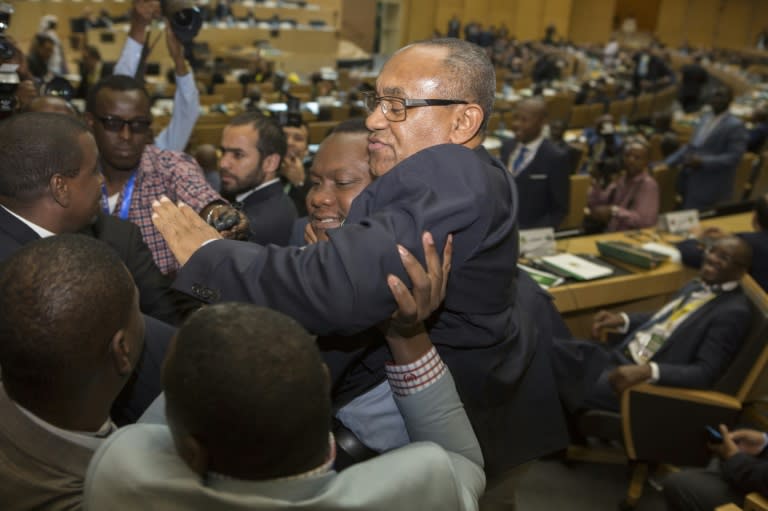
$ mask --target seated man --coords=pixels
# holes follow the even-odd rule
[[[0,501],[6,510],[38,509],[69,510],[80,508],[85,472],[93,452],[116,427],[109,418],[110,407],[136,366],[143,344],[144,324],[138,305],[138,292],[125,266],[106,244],[81,235],[61,235],[33,242],[17,251],[0,269],[0,367],[2,371],[0,390]]]
[[[663,481],[666,504],[669,511],[709,511],[730,501],[742,506],[746,493],[758,492],[764,495],[768,494],[768,463],[765,458],[768,436],[764,432],[748,429],[742,429],[730,432],[725,425],[720,425],[719,429],[723,440],[721,444],[710,444],[711,450],[720,457],[721,461],[718,469],[701,469],[685,470],[672,474]]]
[[[327,375],[312,337],[295,321],[277,312],[245,304],[220,304],[197,311],[180,330],[163,369],[168,425],[139,425],[125,428],[97,453],[90,466],[85,493],[86,505],[92,509],[144,509],[148,500],[160,508],[181,503],[187,509],[355,509],[378,510],[403,509],[477,509],[477,499],[484,486],[483,463],[479,446],[448,371],[419,322],[441,302],[445,291],[443,274],[450,262],[450,240],[441,271],[434,245],[424,244],[430,275],[425,274],[411,254],[401,255],[414,286],[413,296],[394,275],[387,280],[399,306],[386,335],[396,364],[387,367],[388,378],[413,443],[338,473],[332,470],[335,454],[328,427],[331,408]]]
[[[599,311],[593,324],[593,335],[603,328],[618,328],[628,333],[619,344],[611,348],[609,362],[585,402],[585,407],[619,411],[618,395],[631,386],[644,382],[655,382],[676,387],[707,388],[713,384],[739,349],[750,323],[751,309],[738,281],[750,266],[752,253],[748,244],[739,238],[727,237],[717,241],[706,253],[699,278],[686,285],[671,302],[654,314],[627,314]]]
[[[659,192],[657,183],[648,171],[649,157],[649,146],[643,141],[636,138],[630,140],[625,144],[623,161],[626,172],[603,189],[598,180],[594,179],[588,195],[588,218],[594,225],[591,231],[600,230],[610,232],[656,226],[659,207]]]
[[[750,245],[753,253],[752,264],[749,270],[750,275],[764,290],[768,291],[768,195],[764,195],[755,200],[754,215],[752,220],[753,232],[735,233]],[[716,227],[711,227],[697,232],[695,237],[678,243],[677,247],[681,254],[683,263],[698,269],[702,264],[705,246],[728,234]]]

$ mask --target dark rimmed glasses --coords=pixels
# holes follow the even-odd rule
[[[386,119],[392,122],[400,122],[406,120],[406,115],[407,109],[411,108],[431,106],[443,106],[461,104],[468,104],[468,101],[452,99],[420,99],[402,98],[394,96],[378,96],[373,92],[363,93],[363,98],[365,106],[370,115],[379,106]]]
[[[100,121],[105,130],[113,132],[121,132],[126,125],[128,126],[131,133],[138,134],[147,133],[151,126],[152,121],[148,119],[139,119],[127,120],[117,117],[108,116],[102,117],[97,116],[96,119]]]

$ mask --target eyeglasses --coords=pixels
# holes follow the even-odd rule
[[[148,132],[151,126],[152,121],[147,119],[141,119],[127,120],[116,117],[107,116],[105,117],[95,117],[101,122],[103,127],[108,131],[115,132],[121,132],[126,125],[127,125],[132,133],[137,134],[142,134]]]
[[[401,98],[393,96],[378,96],[373,92],[363,93],[364,104],[369,114],[374,112],[377,106],[380,107],[383,114],[387,120],[394,122],[400,122],[406,120],[406,113],[409,108],[432,106],[443,106],[459,104],[468,104],[469,101],[449,99],[419,99]]]

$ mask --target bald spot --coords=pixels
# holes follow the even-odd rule
[[[29,103],[26,109],[29,112],[39,112],[58,113],[76,116],[76,114],[71,106],[64,99],[53,96],[42,96],[36,98]]]

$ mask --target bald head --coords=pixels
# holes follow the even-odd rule
[[[547,117],[547,109],[546,104],[541,98],[531,98],[523,101],[517,105],[512,118],[512,129],[518,142],[528,144],[536,139],[541,135],[542,129]]]
[[[77,117],[77,113],[74,109],[72,105],[62,98],[54,96],[41,96],[34,99],[26,106],[25,111],[28,112],[36,112],[59,113]]]

